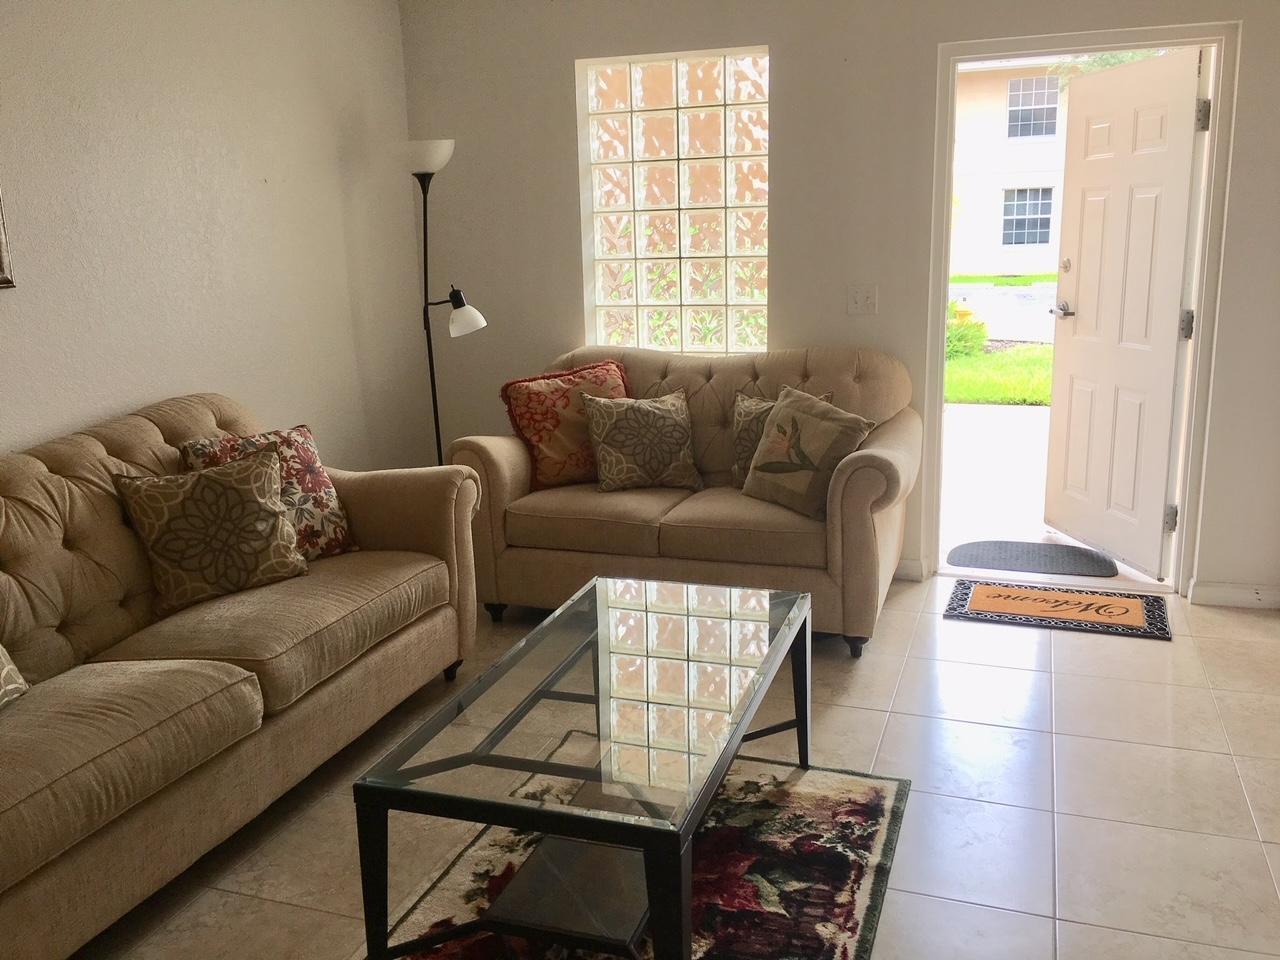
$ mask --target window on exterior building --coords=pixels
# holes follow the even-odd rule
[[[1050,224],[1052,213],[1052,187],[1008,189],[1004,190],[1002,241],[1004,245],[1039,244],[1049,244]]]
[[[1056,134],[1059,93],[1059,78],[1054,75],[1009,80],[1008,100],[1008,137],[1052,136]]]
[[[588,310],[597,343],[705,353],[761,351],[767,348],[768,238],[769,55],[761,48],[579,63],[583,191]]]

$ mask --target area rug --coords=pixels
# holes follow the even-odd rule
[[[787,764],[743,759],[735,762],[695,837],[693,861],[693,957],[697,960],[869,960],[910,781],[818,768],[802,770]],[[484,826],[413,905],[393,930],[392,943],[452,928],[477,917],[498,896],[541,840],[540,834]],[[560,947],[536,947],[518,938],[479,933],[412,955],[419,960],[603,960],[606,955]],[[542,796],[565,783],[534,776],[519,791]],[[653,957],[647,938],[638,947],[642,960]]]
[[[943,613],[944,618],[972,620],[1167,640],[1172,640],[1164,597],[1127,593],[1082,591],[1070,588],[1038,587],[998,582],[958,580]]]
[[[957,566],[1059,575],[1102,577],[1116,577],[1119,571],[1114,561],[1098,551],[1076,545],[1022,541],[991,540],[966,543],[953,548],[947,555],[947,563]]]

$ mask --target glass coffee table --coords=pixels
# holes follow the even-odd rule
[[[375,765],[354,785],[369,960],[397,957],[483,930],[632,956],[646,928],[651,935],[655,960],[687,960],[691,950],[691,839],[743,741],[795,729],[800,767],[809,767],[811,604],[809,593],[612,578],[595,578]],[[392,945],[388,934],[387,829],[391,809],[539,832],[542,841],[482,916],[459,926]],[[748,733],[751,721],[784,660],[790,658],[795,707],[794,718]],[[539,789],[513,789],[512,778],[526,784],[536,778]]]

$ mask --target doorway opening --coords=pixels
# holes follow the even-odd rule
[[[1169,508],[1177,503],[1186,445],[1191,363],[1183,316],[1197,295],[1208,151],[1199,105],[1209,91],[1214,48],[1188,45],[967,60],[954,64],[951,188],[947,265],[938,562],[942,573],[1122,589],[1172,591],[1176,522]],[[955,566],[947,558],[961,544],[990,539],[1091,547],[1115,561],[1120,574],[1105,579]]]

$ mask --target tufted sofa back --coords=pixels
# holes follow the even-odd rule
[[[630,395],[639,398],[663,396],[683,387],[687,395],[692,422],[695,463],[708,484],[719,485],[729,483],[733,461],[732,418],[735,395],[739,392],[775,400],[785,385],[816,395],[831,391],[833,405],[881,424],[909,405],[912,386],[905,366],[898,359],[880,352],[845,345],[726,356],[702,357],[631,348],[585,347],[561,356],[547,370],[561,370],[607,359],[619,360],[626,369]]]
[[[0,641],[28,682],[41,682],[86,660],[154,621],[153,590],[148,561],[140,543],[127,524],[110,476],[115,473],[161,475],[182,471],[177,447],[186,440],[219,435],[252,433],[260,430],[249,413],[234,401],[214,393],[171,399],[21,453],[0,456]]]

